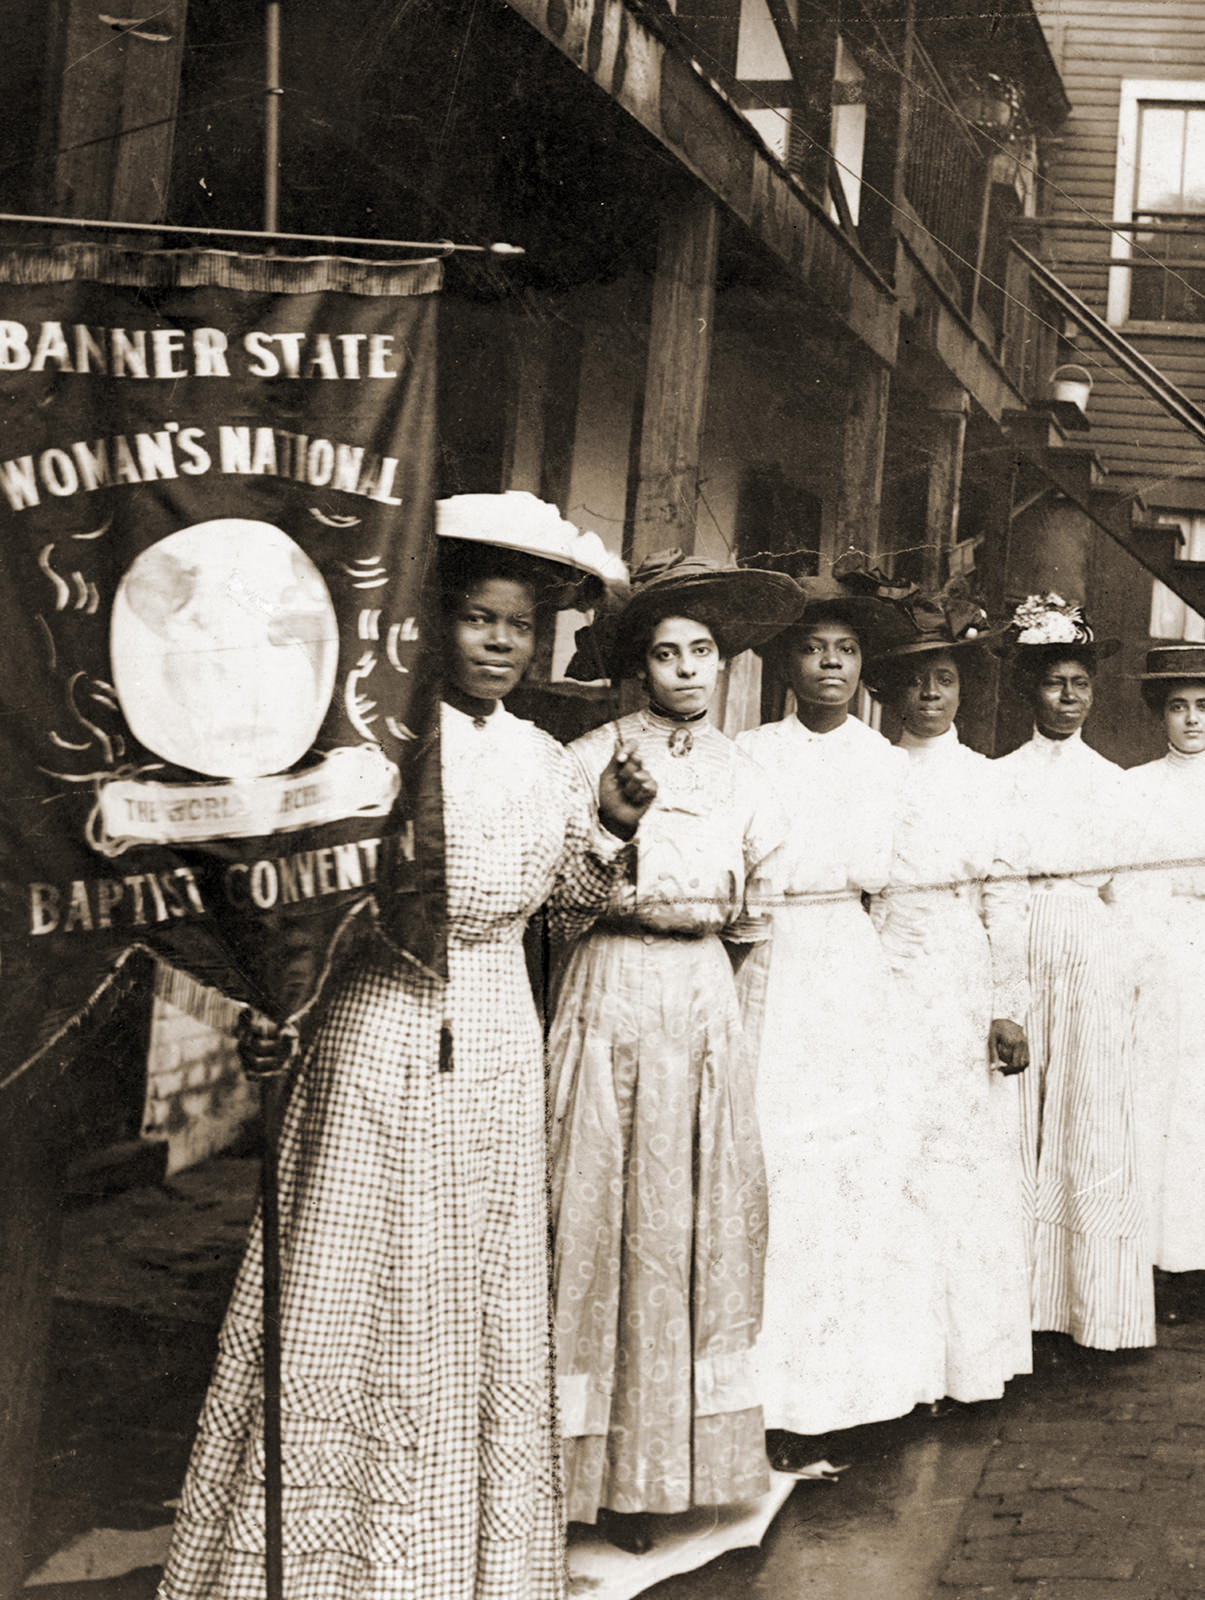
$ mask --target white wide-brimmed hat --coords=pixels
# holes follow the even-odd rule
[[[563,518],[557,507],[526,491],[509,490],[498,493],[463,493],[436,501],[436,532],[439,539],[497,548],[562,571],[568,587],[557,603],[588,608],[598,602],[605,592],[625,589],[628,570],[620,557],[609,551],[596,533],[581,530]]]

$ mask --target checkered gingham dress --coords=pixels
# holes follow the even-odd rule
[[[559,1468],[551,1414],[542,1043],[520,943],[527,918],[550,896],[570,922],[605,902],[620,862],[620,843],[599,831],[575,765],[551,738],[500,709],[482,725],[445,706],[443,732],[450,977],[446,987],[397,962],[378,942],[365,941],[335,983],[292,1095],[280,1145],[286,1600],[545,1600],[565,1591]],[[216,1368],[202,1413],[162,1590],[163,1600],[252,1600],[264,1594],[260,1232],[257,1221],[222,1331]],[[454,1035],[452,1070],[439,1070],[441,1023]]]

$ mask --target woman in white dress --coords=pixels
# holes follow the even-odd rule
[[[1137,841],[1136,868],[1118,883],[1140,960],[1135,1036],[1135,1087],[1152,1260],[1167,1273],[1205,1270],[1205,1029],[1200,1015],[1205,969],[1205,645],[1181,644],[1150,649],[1141,679],[1144,701],[1162,722],[1168,745],[1166,755],[1126,774]]]
[[[766,1213],[764,1169],[730,959],[723,942],[762,937],[767,929],[745,914],[746,882],[781,836],[783,824],[752,763],[707,719],[721,661],[760,641],[799,612],[803,598],[784,574],[722,567],[677,551],[650,558],[634,576],[632,599],[614,623],[606,664],[612,677],[640,677],[650,705],[577,740],[570,748],[592,786],[619,746],[633,751],[657,783],[657,799],[642,823],[635,878],[617,886],[606,914],[568,953],[549,1039],[555,1319],[567,1514],[631,1551],[648,1548],[650,1515],[752,1499],[768,1488],[763,1424],[749,1359],[760,1322]]]
[[[896,824],[890,882],[872,909],[895,986],[896,1028],[923,1138],[911,1181],[924,1206],[934,1270],[935,1316],[942,1332],[942,1393],[961,1403],[1000,1398],[1009,1379],[1032,1368],[1026,1227],[1022,1210],[1015,1091],[1005,1076],[1025,1070],[1029,1056],[1023,1028],[1027,993],[1015,922],[1018,896],[1008,822],[993,762],[961,743],[954,721],[966,677],[976,670],[989,636],[986,613],[953,585],[939,595],[917,595],[904,604],[918,633],[870,666],[871,684],[901,718],[908,769]]]
[[[1153,1284],[1139,1171],[1131,1046],[1132,973],[1112,898],[1115,869],[1132,851],[1126,832],[1122,770],[1082,742],[1082,727],[1091,709],[1097,659],[1117,647],[1115,641],[1097,641],[1080,611],[1056,595],[1032,596],[1016,611],[1010,644],[1016,690],[1034,711],[1035,729],[1030,741],[999,760],[1000,775],[1009,787],[1028,888],[1026,955],[1030,1002],[1026,1025],[1032,1065],[1020,1082],[1023,1193],[1031,1232],[1033,1328],[1068,1333],[1078,1344],[1103,1349],[1147,1346],[1155,1342]]]
[[[555,1600],[565,1593],[563,1533],[550,1379],[543,1049],[521,945],[526,921],[547,899],[567,917],[589,919],[606,901],[653,787],[634,756],[615,754],[591,799],[563,748],[501,707],[533,656],[538,608],[574,601],[567,580],[598,569],[586,540],[532,496],[459,496],[439,507],[444,607],[441,764],[446,852],[448,981],[442,982],[395,951],[369,922],[330,979],[291,1094],[280,1147],[284,1591],[290,1600]],[[163,1600],[256,1600],[264,1591],[260,1232],[257,1221],[224,1323],[163,1582]],[[246,1048],[253,1064],[272,1060],[284,1036],[264,1018]]]
[[[757,1054],[757,1101],[770,1185],[770,1224],[763,1329],[756,1353],[762,1400],[775,1461],[789,1468],[822,1454],[814,1437],[899,1416],[943,1394],[928,1287],[922,1214],[908,1184],[918,1139],[897,1044],[888,1025],[888,971],[862,897],[885,886],[907,759],[849,709],[859,687],[863,639],[877,643],[900,632],[900,620],[888,605],[833,578],[801,580],[809,600],[802,621],[778,637],[771,648],[794,693],[796,709],[782,720],[739,735],[737,743],[763,768],[766,785],[791,808],[791,832],[760,873],[759,894],[771,907],[774,932],[768,949],[752,953],[739,975],[746,1027]]]

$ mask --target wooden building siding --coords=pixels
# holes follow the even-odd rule
[[[1113,219],[1121,80],[1137,78],[1205,82],[1205,0],[1035,0],[1073,110],[1047,151],[1047,176],[1041,199],[1043,213]],[[1151,505],[1205,505],[1205,446],[1171,419],[1103,354],[1082,340],[1080,357],[1093,373],[1094,387],[1089,409],[1092,444],[1110,470],[1136,482],[1158,484],[1147,492]],[[1110,234],[1057,230],[1044,233],[1042,253],[1066,283],[1103,316],[1108,302]],[[1199,336],[1153,334],[1123,327],[1126,338],[1198,404],[1205,404],[1205,325]]]

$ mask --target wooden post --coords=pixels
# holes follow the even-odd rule
[[[880,513],[890,385],[890,370],[862,350],[851,352],[845,416],[840,420],[835,463],[837,469],[832,518],[827,518],[821,564],[822,572],[850,546],[873,554],[878,550]]]
[[[869,116],[862,174],[863,185],[859,231],[870,259],[889,277],[894,277],[897,209],[906,200],[906,179],[911,137],[915,31],[915,0],[907,0],[901,21],[885,22],[865,36],[866,52],[864,63],[868,74]],[[897,55],[897,63],[883,63],[883,42]],[[864,31],[851,21],[849,30],[856,40]]]
[[[67,215],[148,222],[162,220],[166,212],[186,20],[186,0],[163,0],[141,26],[108,23],[95,6],[78,0],[64,0],[57,56],[52,64],[48,90],[58,106],[53,193],[46,196],[47,210]]]
[[[926,545],[922,563],[923,581],[927,586],[936,587],[942,582],[941,565],[942,552],[956,540],[968,402],[966,392],[956,388],[950,392],[948,405],[935,403],[928,416],[931,455],[926,502]]]
[[[718,209],[713,199],[700,193],[673,205],[661,223],[652,302],[637,485],[630,557],[633,566],[653,551],[677,545],[689,553],[694,549],[700,446],[708,390],[719,229]]]
[[[55,1111],[17,1086],[0,1099],[0,1168],[4,1177],[0,1195],[0,1431],[0,1598],[16,1600],[24,1584],[25,1535],[32,1488],[59,1247],[62,1162],[50,1133]]]
[[[54,152],[43,191],[31,197],[36,212],[148,222],[161,221],[166,212],[187,0],[162,0],[139,28],[107,23],[94,4],[63,0],[55,45],[47,55],[45,94]],[[55,1097],[19,1087],[0,1098],[0,1462],[0,1600],[11,1600],[22,1591],[26,1520],[35,1465],[46,1352],[53,1308],[54,1279],[59,1248],[62,1164],[55,1141],[61,1112]],[[87,1052],[91,1032],[87,1027],[72,1041],[72,1050]],[[45,1067],[31,1068],[31,1085],[44,1079]]]

